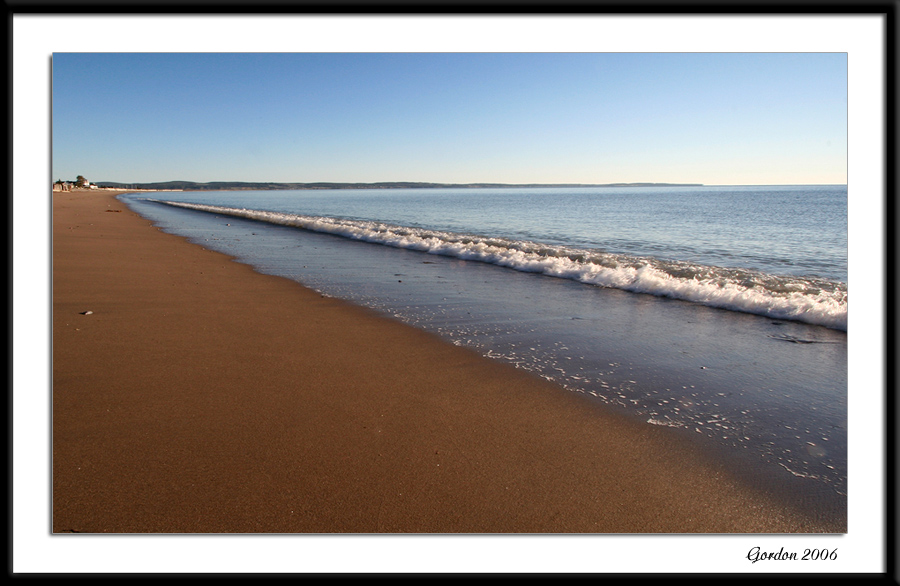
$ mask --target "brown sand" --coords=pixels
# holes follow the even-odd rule
[[[446,533],[832,532],[742,487],[666,430],[623,419],[547,382],[371,312],[316,293],[286,279],[262,275],[228,257],[161,232],[106,192],[67,192],[53,195],[53,531],[91,533]]]

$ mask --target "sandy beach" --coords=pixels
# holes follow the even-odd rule
[[[53,193],[53,268],[52,529],[54,533],[672,533],[843,532],[847,527],[808,517],[744,485],[671,430],[623,418],[535,376],[445,342],[435,336],[305,288],[290,280],[258,273],[224,255],[163,232],[116,200],[114,191],[74,191]]]

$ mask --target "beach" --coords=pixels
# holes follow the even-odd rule
[[[786,502],[748,486],[673,430],[628,419],[535,376],[366,309],[312,291],[288,279],[257,273],[251,267],[162,231],[115,199],[116,192],[74,191],[53,193],[53,268],[52,531],[56,533],[791,533],[847,531],[845,522],[805,515]]]

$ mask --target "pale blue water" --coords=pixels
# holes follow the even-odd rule
[[[164,199],[367,221],[453,232],[571,246],[637,256],[650,256],[717,266],[753,269],[778,275],[814,276],[845,282],[847,275],[847,186],[729,186],[719,187],[549,188],[515,189],[433,189],[223,192],[168,193]]]
[[[123,196],[132,208],[169,230],[255,266],[260,271],[290,277],[325,294],[348,299],[535,373],[596,401],[694,438],[715,449],[760,484],[783,486],[837,515],[842,514],[846,485],[847,186],[743,186],[735,187],[544,188],[206,192],[164,192]]]

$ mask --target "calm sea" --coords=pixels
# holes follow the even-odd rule
[[[761,486],[780,482],[810,501],[840,509],[846,489],[847,186],[678,187],[626,187],[170,192],[121,196],[132,208],[170,232],[181,234],[206,247],[227,253],[263,272],[292,278],[327,295],[348,299],[544,377],[568,389],[657,425],[666,425],[715,449]]]

